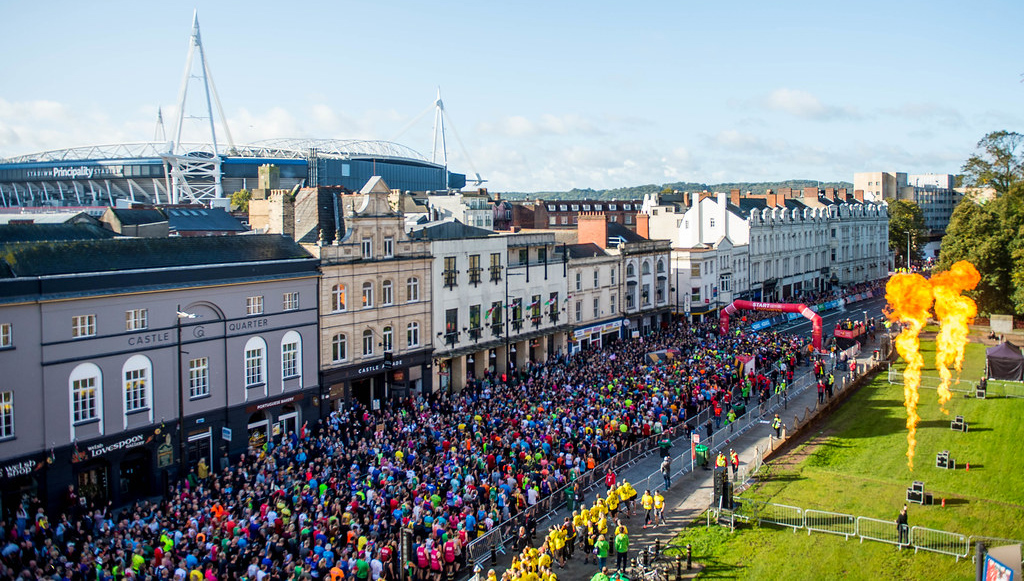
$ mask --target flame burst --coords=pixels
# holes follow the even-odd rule
[[[924,359],[920,351],[918,336],[927,322],[929,309],[932,303],[932,287],[928,280],[917,274],[906,274],[901,273],[893,276],[886,285],[886,297],[889,307],[887,316],[891,321],[905,324],[895,342],[897,350],[907,364],[904,374],[904,404],[907,411],[908,447],[907,454],[908,466],[912,471],[916,444],[916,429],[919,418],[917,408],[921,375]]]
[[[968,327],[977,313],[976,303],[970,298],[961,295],[962,291],[974,289],[980,281],[980,274],[972,264],[966,261],[958,261],[949,271],[936,274],[930,279],[935,303],[935,314],[940,322],[940,330],[936,339],[936,364],[941,380],[938,390],[939,403],[944,414],[948,414],[945,405],[952,397],[949,387],[952,377],[951,367],[955,368],[958,377],[962,370],[965,348],[968,341]]]

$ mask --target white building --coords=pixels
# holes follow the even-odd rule
[[[493,217],[493,204],[485,188],[474,192],[468,192],[457,191],[446,193],[428,194],[427,201],[433,221],[442,220],[448,218],[454,218],[464,224],[474,227],[489,230],[494,230]]]

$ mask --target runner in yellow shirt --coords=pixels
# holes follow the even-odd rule
[[[665,500],[661,492],[656,490],[654,496],[655,522],[656,526],[664,522],[664,512]]]
[[[645,519],[643,527],[645,530],[651,522],[653,515],[654,499],[649,490],[645,490],[645,492],[641,498],[641,506],[645,513]]]

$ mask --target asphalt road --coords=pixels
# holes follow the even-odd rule
[[[837,321],[849,318],[855,320],[863,321],[866,317],[876,319],[876,332],[880,327],[883,316],[882,311],[886,304],[884,296],[880,296],[846,306],[834,311],[829,311],[822,314],[823,330],[823,341],[827,342],[832,335],[832,331]],[[790,322],[770,328],[776,331],[794,334],[811,334],[811,322],[803,317]]]

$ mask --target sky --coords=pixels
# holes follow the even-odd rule
[[[707,183],[801,179],[852,181],[855,171],[957,172],[985,133],[997,130],[1024,131],[1024,34],[1024,1],[709,2],[449,1],[178,2],[9,0],[0,9],[6,24],[0,47],[0,158],[74,146],[155,140],[158,108],[172,134],[194,10],[198,11],[204,50],[235,143],[283,137],[387,140],[433,157],[434,101],[439,89],[447,112],[446,131],[449,169],[483,176],[490,191],[560,191],[575,188],[599,189],[687,181]],[[185,122],[184,136],[207,140],[197,121]],[[191,97],[185,107],[186,117],[206,114]],[[190,96],[200,95],[197,83],[190,82]],[[226,140],[218,122],[218,141]]]

